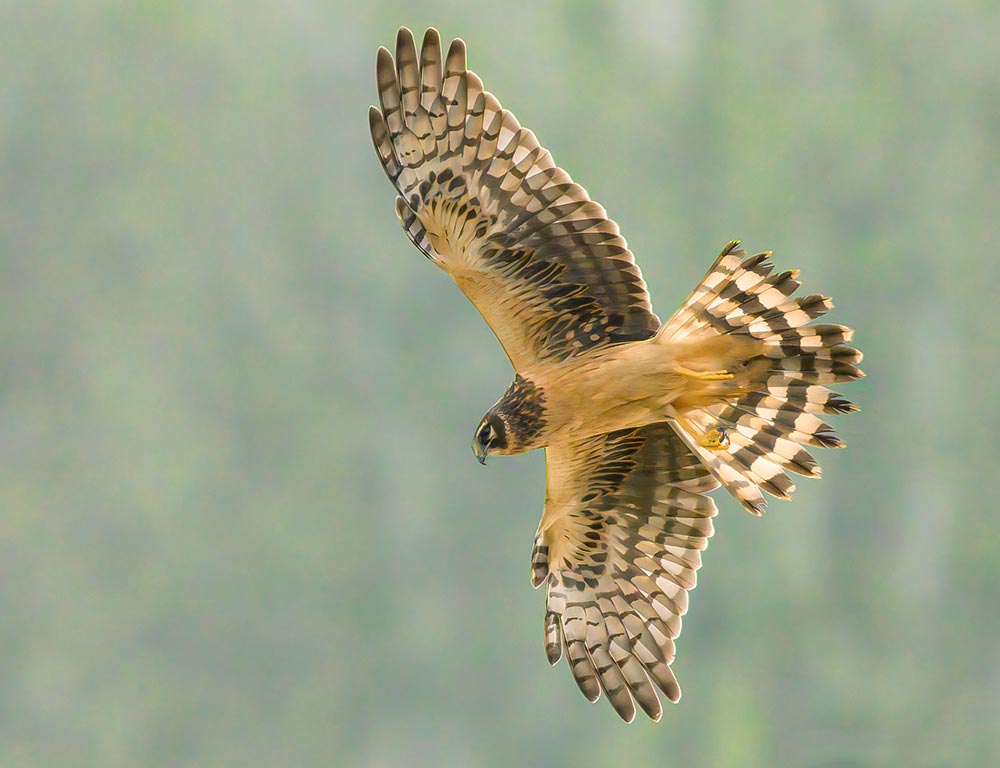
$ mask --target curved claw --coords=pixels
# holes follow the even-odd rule
[[[712,450],[723,450],[727,448],[730,443],[729,437],[725,428],[720,426],[712,429],[705,433],[699,442],[702,447]]]
[[[698,380],[711,382],[718,381],[725,381],[734,379],[734,374],[725,370],[703,371],[695,371],[676,363],[673,368],[676,373],[694,378]]]

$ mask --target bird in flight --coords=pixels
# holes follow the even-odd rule
[[[638,708],[657,721],[663,712],[658,690],[675,703],[682,693],[671,667],[677,638],[717,510],[709,492],[722,485],[752,514],[763,513],[766,493],[787,500],[795,487],[788,472],[818,478],[821,469],[805,447],[843,447],[821,415],[857,410],[828,385],[860,378],[860,352],[846,345],[854,332],[842,325],[810,324],[833,307],[829,298],[818,295],[791,298],[799,285],[797,270],[774,273],[769,253],[748,256],[735,240],[727,245],[681,307],[664,324],[653,312],[644,280],[615,222],[570,177],[467,68],[465,42],[456,38],[443,57],[438,32],[429,28],[418,55],[411,31],[398,31],[395,56],[380,47],[376,67],[380,108],[370,108],[370,128],[377,156],[397,193],[396,214],[411,242],[455,281],[493,330],[514,367],[514,382],[482,418],[472,441],[477,459],[545,448],[548,488],[531,558],[531,584],[546,587],[544,644],[551,665],[565,654],[579,689],[592,702],[604,694],[623,720],[632,721]]]

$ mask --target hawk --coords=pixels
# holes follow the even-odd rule
[[[551,665],[565,654],[579,689],[592,702],[604,694],[623,720],[632,721],[639,706],[654,721],[662,716],[658,690],[675,703],[682,693],[671,667],[681,625],[718,509],[707,493],[722,485],[753,515],[763,513],[766,493],[787,500],[795,487],[788,472],[818,478],[820,467],[804,446],[843,447],[821,415],[857,410],[827,386],[861,377],[861,353],[846,345],[853,332],[843,325],[810,324],[833,307],[829,298],[819,295],[791,298],[800,284],[796,269],[774,273],[769,252],[748,256],[735,241],[728,244],[678,311],[663,324],[653,312],[645,283],[618,227],[537,141],[467,68],[465,42],[456,38],[443,58],[438,31],[429,28],[418,55],[411,31],[398,31],[395,57],[380,47],[376,67],[380,108],[370,108],[370,128],[377,156],[397,193],[396,214],[412,244],[453,279],[491,327],[514,367],[514,382],[482,418],[472,442],[478,460],[545,448],[547,476],[545,503],[531,558],[531,584],[546,587],[544,644]]]

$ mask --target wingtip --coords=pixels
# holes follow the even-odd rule
[[[368,111],[370,133],[377,150],[379,149],[378,145],[379,141],[378,137],[381,133],[383,116],[380,110],[372,104]]]
[[[384,46],[379,46],[376,56],[376,72],[378,79],[378,84],[380,88],[384,87],[388,83],[395,80],[395,65],[392,53]]]
[[[407,26],[400,26],[397,30],[396,41],[397,50],[406,44],[413,44],[414,40],[412,31]]]
[[[466,61],[467,49],[465,41],[459,37],[455,37],[450,45],[447,56],[447,60],[454,63],[454,69],[459,70],[465,70],[466,66]]]
[[[680,701],[682,694],[679,683],[675,681],[670,686],[669,684],[664,692],[669,701],[675,704]]]

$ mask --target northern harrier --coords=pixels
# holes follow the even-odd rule
[[[370,109],[370,126],[376,152],[398,195],[395,210],[410,241],[454,280],[492,328],[513,365],[514,381],[476,429],[472,448],[478,458],[546,449],[547,496],[532,555],[532,585],[546,585],[545,648],[552,665],[565,652],[578,686],[591,702],[604,693],[623,720],[632,721],[638,704],[654,721],[663,713],[654,685],[676,703],[681,690],[669,665],[717,509],[708,492],[722,485],[750,512],[759,516],[766,505],[762,491],[787,500],[795,488],[786,471],[818,478],[821,469],[804,446],[839,447],[843,444],[817,414],[857,410],[827,385],[860,378],[860,352],[845,345],[853,331],[841,325],[809,324],[833,306],[826,296],[790,297],[799,286],[796,270],[773,274],[768,252],[749,257],[732,241],[681,307],[665,324],[653,313],[645,283],[615,223],[510,114],[466,67],[465,44],[456,38],[443,60],[437,30],[427,30],[419,57],[410,30],[399,30],[395,58],[383,47],[377,53],[377,80],[381,109]]]

